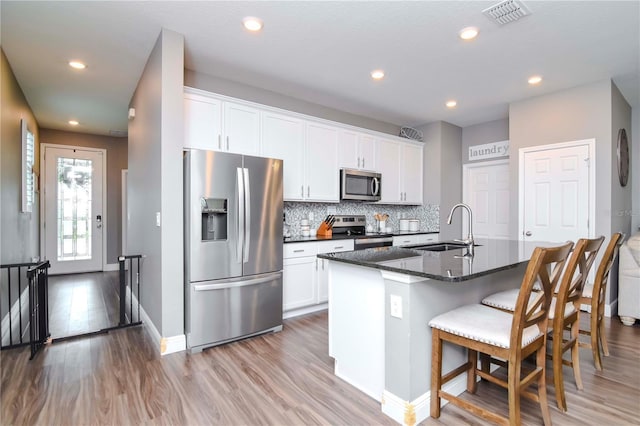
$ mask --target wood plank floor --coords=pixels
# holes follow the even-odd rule
[[[0,424],[62,424],[69,425],[92,424],[267,425],[296,425],[319,424],[350,425],[395,424],[381,412],[379,403],[361,393],[333,375],[333,361],[327,354],[327,313],[322,312],[285,321],[284,331],[210,349],[199,354],[177,353],[162,357],[158,355],[144,327],[135,327],[89,338],[49,345],[32,362],[28,361],[28,348],[0,352],[1,374],[1,401]],[[581,349],[584,391],[576,391],[570,369],[565,369],[569,413],[562,413],[556,408],[553,386],[549,386],[549,401],[553,423],[557,425],[628,425],[640,423],[640,325],[627,328],[614,319],[607,322],[611,356],[604,358],[605,371],[595,372],[589,350]],[[480,383],[477,395],[467,396],[502,413],[507,411],[506,393],[495,385]],[[448,404],[439,420],[427,419],[423,425],[482,425],[489,424]],[[540,410],[536,404],[523,400],[523,424],[541,424]]]
[[[53,339],[78,334],[90,332],[117,325],[119,321],[119,277],[117,271],[49,276],[49,306],[50,332]]]

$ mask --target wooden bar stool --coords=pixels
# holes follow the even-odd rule
[[[591,348],[595,367],[598,371],[602,371],[601,349],[605,356],[609,355],[608,347],[604,330],[604,325],[603,321],[607,283],[612,265],[624,240],[624,234],[620,233],[614,233],[605,251],[597,269],[595,279],[593,284],[585,285],[580,302],[591,307],[590,318],[590,326],[589,330],[580,330],[579,333],[590,336],[590,343],[580,342],[580,346]]]
[[[594,239],[580,239],[574,248],[571,256],[565,268],[559,285],[554,295],[549,312],[548,332],[551,333],[551,356],[553,367],[553,377],[556,394],[557,407],[565,412],[567,408],[564,389],[563,370],[563,364],[572,367],[577,389],[583,389],[580,371],[578,339],[579,333],[579,316],[580,304],[583,288],[598,251],[604,240],[604,236]],[[517,295],[510,290],[491,295],[483,299],[482,303],[511,313],[515,307]],[[562,355],[571,349],[571,360],[565,360]],[[565,330],[569,330],[569,337],[565,340],[564,335]]]
[[[565,262],[573,244],[569,242],[563,246],[550,248],[536,247],[528,264],[518,296],[515,310],[512,314],[479,304],[463,306],[433,318],[429,323],[432,328],[431,417],[439,418],[442,398],[461,408],[500,424],[520,425],[520,397],[524,396],[540,403],[544,425],[551,425],[547,400],[545,374],[545,351],[548,314],[553,292],[560,278]],[[467,372],[467,392],[474,394],[477,388],[477,376],[508,389],[509,414],[508,419],[442,390],[443,385],[464,372]],[[442,357],[443,341],[468,348],[468,362],[442,376]],[[508,367],[508,378],[507,382],[490,374],[490,368],[477,369],[477,356],[480,351],[489,362]],[[536,353],[536,367],[531,371],[523,371],[522,360]],[[542,285],[544,291],[536,292],[531,291],[537,278]],[[537,381],[537,394],[526,389]]]

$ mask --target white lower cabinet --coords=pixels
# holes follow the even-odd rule
[[[410,245],[425,244],[439,241],[439,233],[431,233],[429,234],[416,234],[396,236],[393,237],[393,246],[403,246]]]
[[[316,265],[317,259],[315,255],[313,256],[285,259],[283,260],[283,311],[287,311],[311,305],[317,302],[317,290]]]
[[[351,251],[355,248],[353,240],[339,240],[335,241],[306,242],[298,243],[288,243],[284,245],[283,276],[283,309],[286,318],[310,312],[314,310],[327,308],[325,304],[328,300],[329,266],[329,260],[316,258],[317,254],[346,251]]]

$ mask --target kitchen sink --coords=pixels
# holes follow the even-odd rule
[[[466,244],[453,242],[445,242],[441,243],[438,243],[426,245],[409,247],[415,250],[432,251],[439,252],[453,250],[457,249],[466,248],[467,246]],[[473,246],[478,246],[477,244]]]

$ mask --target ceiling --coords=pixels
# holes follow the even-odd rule
[[[385,1],[191,2],[83,1],[14,2],[1,1],[1,46],[41,127],[99,134],[127,130],[127,107],[161,27],[185,35],[185,67],[190,70],[257,87],[335,109],[398,125],[416,125],[442,120],[462,127],[507,117],[509,103],[604,79],[612,78],[632,107],[640,106],[640,1],[525,1],[532,15],[502,26],[490,21],[481,11],[499,1]],[[250,33],[241,26],[242,18],[249,15],[264,19],[264,28],[260,33]],[[457,33],[466,26],[477,26],[481,32],[474,41],[462,41]],[[89,65],[85,71],[72,70],[66,62],[79,58]],[[372,81],[370,71],[379,68],[387,73],[383,81]],[[526,83],[532,74],[543,75],[542,83],[534,87]],[[455,98],[459,106],[447,110],[444,103]],[[66,122],[76,118],[81,124],[73,129]]]

